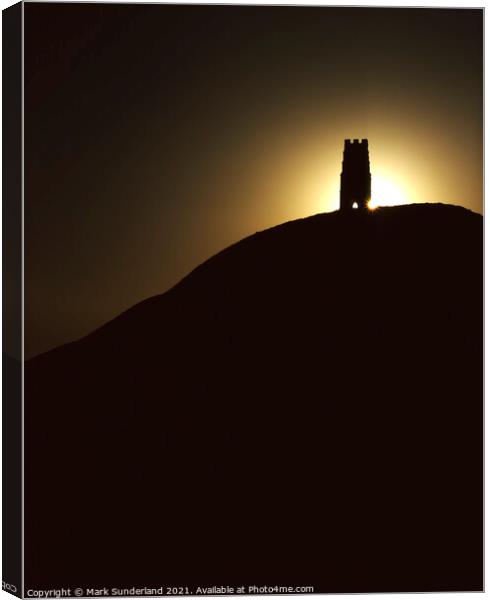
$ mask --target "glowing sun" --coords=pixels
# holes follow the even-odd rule
[[[380,206],[388,206],[399,205],[407,203],[406,196],[401,186],[396,184],[394,181],[378,175],[372,175],[371,192],[372,197],[368,204],[369,209],[374,209]]]

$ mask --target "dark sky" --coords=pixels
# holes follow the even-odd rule
[[[53,4],[25,3],[25,348],[27,357],[82,336],[139,301],[165,291],[206,258],[247,235],[287,220],[337,209],[343,138],[369,138],[373,192],[380,204],[411,202],[447,202],[482,212],[482,14],[482,10],[154,5]]]

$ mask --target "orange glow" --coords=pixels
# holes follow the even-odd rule
[[[378,175],[374,173],[372,177],[372,197],[369,208],[375,208],[379,206],[389,206],[405,204],[407,203],[407,196],[401,184],[392,177],[388,178],[383,175]]]

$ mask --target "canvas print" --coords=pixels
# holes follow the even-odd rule
[[[23,2],[4,11],[4,383],[5,489],[4,589],[20,597],[166,596],[482,591],[483,580],[483,9]]]

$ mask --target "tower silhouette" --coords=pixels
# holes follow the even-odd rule
[[[357,138],[352,141],[347,139],[344,146],[341,179],[340,202],[340,210],[351,210],[356,203],[359,208],[366,208],[371,196],[371,180],[368,145],[368,140],[363,138],[360,142]]]

